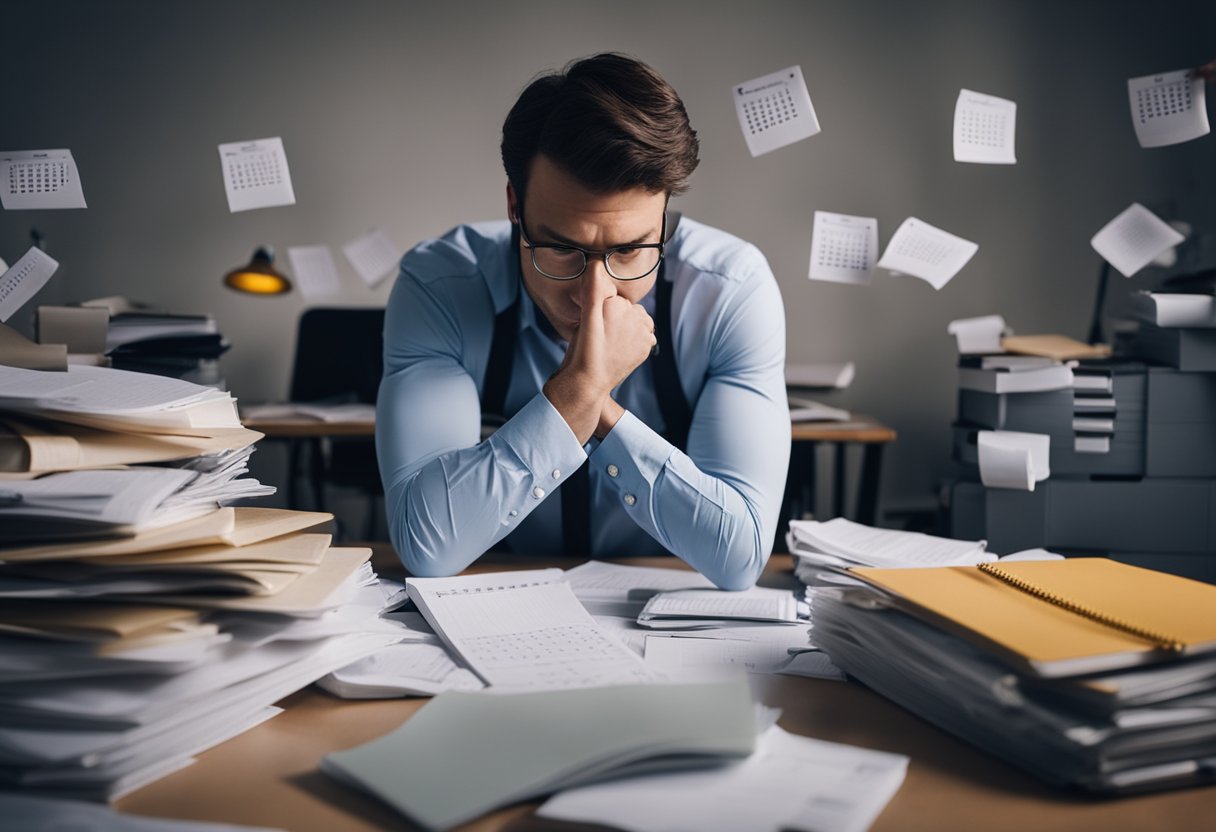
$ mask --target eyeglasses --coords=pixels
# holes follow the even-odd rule
[[[628,281],[641,279],[651,274],[659,266],[664,254],[664,242],[627,245],[603,250],[589,250],[562,244],[532,244],[524,227],[523,209],[521,204],[519,214],[521,242],[530,252],[533,265],[543,276],[556,280],[572,280],[581,276],[586,269],[589,257],[601,257],[609,274],[617,280]],[[666,211],[663,212],[660,241],[666,238]]]

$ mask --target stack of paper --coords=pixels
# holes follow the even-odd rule
[[[879,566],[891,568],[955,565],[969,565],[996,559],[985,551],[985,541],[961,541],[919,533],[873,528],[840,517],[828,521],[791,521],[787,542],[796,562],[795,573],[802,582],[810,586],[835,585],[854,585],[858,582],[847,573],[852,566]]]
[[[1216,620],[1209,614],[1216,604],[1216,587],[1099,558],[1075,558],[1050,562],[1003,563],[997,568],[952,567],[915,570],[857,569],[867,588],[822,591],[816,599],[817,638],[832,660],[879,693],[963,739],[1051,783],[1104,792],[1126,792],[1211,782],[1216,743]]]
[[[192,762],[194,755],[278,713],[272,703],[323,676],[414,634],[380,614],[395,602],[369,568],[369,551],[332,548],[330,536],[306,531],[333,518],[319,513],[223,506],[231,501],[274,491],[245,476],[256,433],[240,428],[230,396],[177,380],[91,367],[44,373],[0,367],[0,419],[12,427],[0,442],[0,539],[0,788],[97,800],[114,799]]]

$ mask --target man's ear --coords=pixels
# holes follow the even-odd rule
[[[511,223],[515,224],[519,223],[518,199],[512,184],[508,182],[506,188],[508,216]]]

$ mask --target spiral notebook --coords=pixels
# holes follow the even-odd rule
[[[976,643],[1019,669],[1044,678],[1068,676],[1119,669],[1216,652],[1216,586],[1101,558],[1076,558],[1056,561],[984,563],[976,566],[911,569],[853,568],[851,573],[887,593],[897,607]]]

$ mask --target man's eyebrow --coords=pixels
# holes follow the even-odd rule
[[[537,227],[541,234],[551,240],[556,244],[583,249],[587,248],[579,243],[563,236],[557,233],[542,223]],[[654,229],[645,232],[633,240],[608,247],[611,248],[618,248],[629,246],[644,244],[653,233]]]

